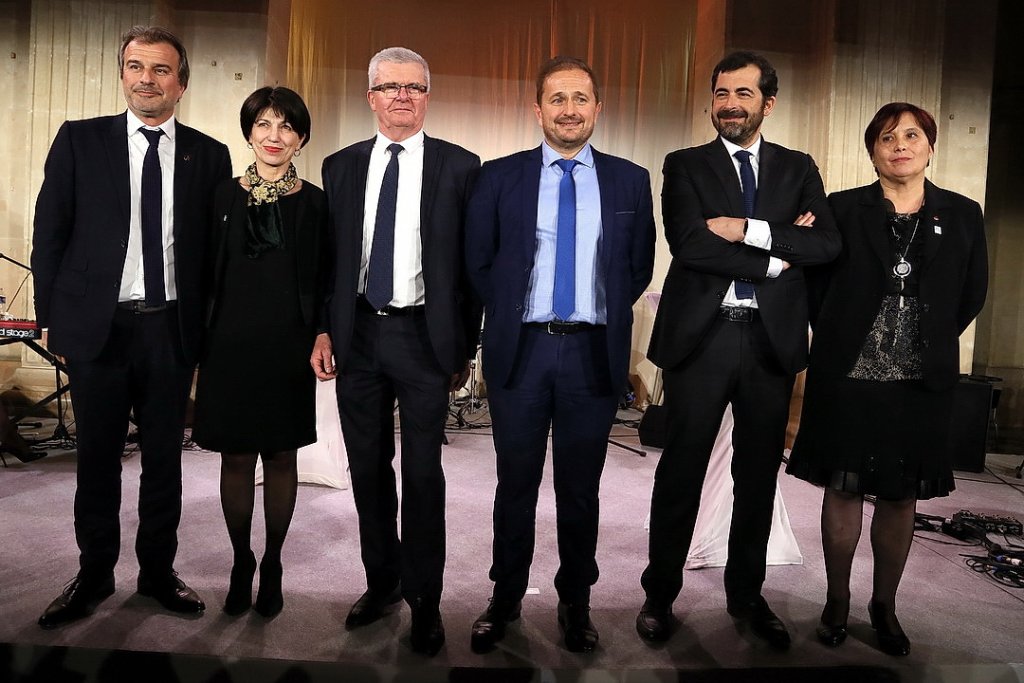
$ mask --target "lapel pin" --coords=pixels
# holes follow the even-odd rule
[[[187,153],[182,156],[182,160],[186,162],[190,161],[191,157],[189,153],[188,155]]]

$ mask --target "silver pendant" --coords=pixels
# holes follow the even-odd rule
[[[912,269],[911,264],[902,258],[893,266],[893,274],[900,279],[904,279],[911,273]]]

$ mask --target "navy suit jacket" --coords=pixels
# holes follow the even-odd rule
[[[33,272],[36,319],[41,326],[49,328],[48,345],[52,352],[82,361],[94,359],[106,344],[117,303],[130,230],[130,182],[126,114],[65,122],[57,133],[45,164],[45,174],[36,205],[31,263]],[[199,352],[205,314],[204,265],[212,198],[215,187],[232,173],[227,146],[177,121],[175,142],[174,225],[175,278],[181,345],[186,361],[194,364]]]
[[[480,165],[478,156],[452,143],[425,136],[420,215],[421,257],[425,294],[426,320],[430,342],[439,366],[444,372],[453,374],[462,370],[467,360],[475,356],[481,318],[480,307],[471,294],[463,265],[463,244],[466,204]],[[331,225],[330,234],[333,271],[328,276],[326,297],[319,330],[330,332],[336,367],[343,368],[351,343],[356,307],[362,246],[365,193],[370,157],[375,137],[336,152],[323,161],[322,175]]]
[[[856,361],[891,281],[891,249],[882,190],[878,182],[828,196],[843,238],[843,253],[832,263],[811,270],[811,317],[814,334],[811,350],[810,372],[845,377]],[[959,336],[983,308],[988,284],[987,250],[982,212],[979,203],[925,181],[924,216],[918,228],[925,238],[924,260],[920,267],[918,296],[921,304],[920,332],[923,381],[928,388],[938,390],[952,388],[959,376]]]
[[[737,278],[755,282],[758,311],[781,369],[795,375],[807,365],[808,296],[803,267],[830,262],[841,250],[841,239],[830,211],[817,167],[809,155],[761,140],[755,217],[769,222],[772,238],[771,252],[723,239],[707,229],[706,220],[715,217],[744,217],[742,191],[733,161],[719,138],[710,143],[669,153],[664,161],[663,216],[666,237],[673,257],[664,285],[647,356],[663,369],[673,369],[688,359],[714,321],[731,282]],[[766,278],[770,254],[793,265],[774,279]],[[812,228],[792,225],[797,216],[810,210],[816,217]]]
[[[503,387],[508,381],[517,352],[528,287],[535,257],[539,185],[543,158],[539,147],[485,163],[470,201],[467,224],[466,255],[469,276],[484,305],[483,367],[486,380]],[[632,162],[593,150],[594,160],[600,190],[602,227],[598,269],[606,288],[608,368],[616,392],[626,384],[633,318],[632,306],[649,284],[653,271],[655,231],[649,173]]]

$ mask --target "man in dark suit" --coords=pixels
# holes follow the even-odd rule
[[[403,597],[412,608],[411,644],[414,650],[433,657],[445,641],[439,608],[445,560],[445,480],[440,458],[450,391],[462,386],[468,375],[468,359],[475,355],[481,313],[470,294],[463,264],[464,209],[481,160],[457,145],[426,136],[422,131],[429,98],[429,68],[422,56],[404,48],[387,48],[370,61],[368,101],[380,128],[375,138],[349,146],[324,160],[323,177],[335,242],[324,330],[318,337],[310,363],[321,380],[337,376],[337,394],[358,517],[367,589],[350,610],[345,625],[351,629],[374,622]],[[402,517],[401,541],[397,527],[398,500],[392,463],[395,453],[393,411],[397,397],[401,431]]]
[[[189,68],[185,51],[178,38],[161,28],[134,27],[124,35],[118,62],[128,111],[119,115],[64,123],[51,146],[36,207],[32,257],[37,321],[48,330],[48,348],[68,365],[79,450],[74,530],[81,553],[79,574],[40,616],[39,624],[46,629],[91,614],[97,603],[114,593],[114,570],[120,547],[120,467],[131,412],[138,426],[142,471],[139,496],[136,552],[139,564],[138,593],[156,598],[169,611],[200,613],[205,604],[173,571],[181,506],[181,452],[186,404],[199,346],[205,302],[202,273],[212,188],[232,172],[226,146],[175,121],[174,108],[188,84]]]
[[[711,119],[720,137],[711,143],[670,153],[664,163],[663,212],[666,236],[673,258],[665,283],[648,355],[664,371],[667,441],[656,471],[652,497],[648,565],[641,579],[647,598],[636,620],[637,631],[646,640],[661,641],[671,636],[671,606],[681,589],[683,567],[692,537],[710,454],[727,404],[733,404],[733,460],[734,500],[725,577],[728,612],[777,649],[789,648],[789,633],[761,596],[778,470],[784,447],[789,401],[795,375],[805,367],[807,355],[807,295],[802,267],[827,262],[839,253],[840,239],[828,209],[818,169],[809,156],[762,140],[759,127],[775,106],[778,84],[774,68],[762,57],[745,51],[724,57],[713,72]]]
[[[560,567],[554,581],[559,600],[558,621],[569,651],[592,652],[599,635],[589,616],[590,589],[597,579],[598,494],[610,430],[619,398],[626,387],[632,326],[632,307],[652,277],[655,233],[648,171],[626,160],[597,152],[588,144],[602,106],[592,69],[579,58],[556,57],[543,65],[538,76],[535,114],[545,136],[542,146],[485,164],[471,200],[467,225],[467,260],[470,277],[486,308],[483,359],[497,459],[497,486],[493,513],[494,537],[490,578],[495,582],[490,605],[473,625],[471,644],[475,652],[487,652],[503,637],[506,624],[519,616],[534,550],[536,505],[551,429]]]

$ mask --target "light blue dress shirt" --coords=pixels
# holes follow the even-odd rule
[[[578,162],[572,171],[576,189],[576,300],[575,311],[568,321],[606,325],[605,285],[598,268],[602,231],[600,190],[591,146],[587,143],[574,158]],[[525,303],[524,322],[547,322],[557,318],[552,311],[555,267],[559,184],[563,173],[555,162],[563,158],[544,141],[542,145],[542,167],[540,176],[534,263]]]

